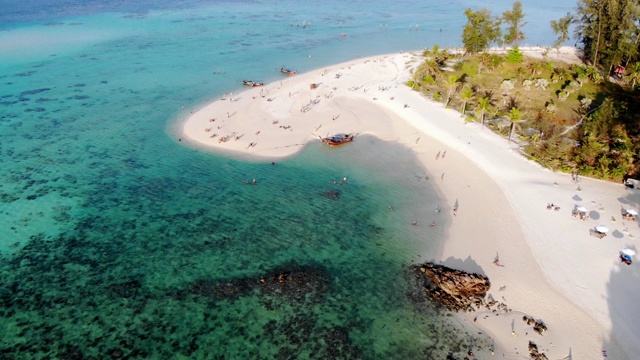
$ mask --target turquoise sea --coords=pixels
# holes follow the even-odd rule
[[[294,157],[275,161],[239,161],[181,145],[173,129],[189,112],[229,91],[240,92],[244,78],[268,82],[280,79],[278,69],[284,65],[305,71],[365,56],[430,47],[459,46],[464,8],[486,6],[497,14],[511,6],[511,1],[289,1],[182,1],[0,0],[0,305],[0,359],[169,358],[229,359],[445,359],[449,353],[461,359],[471,347],[481,357],[492,345],[485,336],[469,333],[443,311],[421,300],[408,266],[437,257],[450,219],[432,211],[442,204],[428,174],[405,148],[364,137],[344,148],[330,149],[313,142]],[[553,43],[548,21],[562,17],[574,5],[549,0],[523,1],[530,45]],[[439,215],[437,230],[410,224],[417,219],[426,224]],[[248,177],[259,180],[256,186],[242,184]],[[347,184],[333,185],[346,176]]]

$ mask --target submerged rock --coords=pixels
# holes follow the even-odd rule
[[[341,191],[340,190],[330,189],[323,193],[323,194],[326,198],[334,200],[339,200],[341,195]]]
[[[329,277],[324,269],[318,268],[293,266],[286,270],[279,269],[271,272],[267,275],[256,277],[247,277],[231,279],[216,280],[200,279],[191,284],[190,292],[195,294],[202,295],[218,299],[231,299],[247,295],[253,291],[258,290],[263,294],[268,295],[283,296],[292,299],[304,299],[307,294],[314,294],[320,296],[325,292],[329,282]]]
[[[417,275],[423,281],[424,289],[430,300],[440,303],[450,310],[456,311],[471,311],[475,310],[473,306],[478,307],[485,305],[484,299],[491,285],[489,279],[485,276],[473,273],[467,273],[463,271],[449,268],[445,266],[429,263],[413,267]]]

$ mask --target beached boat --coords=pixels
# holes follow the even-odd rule
[[[297,70],[293,70],[285,67],[284,66],[279,70],[284,74],[289,75],[293,75],[297,74]]]
[[[243,80],[243,84],[246,86],[255,87],[263,86],[264,84],[265,83],[259,82],[255,82],[251,80]]]
[[[352,142],[354,138],[354,134],[345,134],[341,133],[343,134],[338,134],[328,137],[322,138],[321,136],[321,142],[326,143],[330,146],[335,146],[350,142]]]

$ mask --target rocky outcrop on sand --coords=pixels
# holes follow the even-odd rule
[[[413,267],[417,277],[423,282],[425,292],[430,300],[440,303],[450,310],[456,311],[472,311],[482,306],[486,306],[484,299],[491,285],[489,279],[485,276],[478,274],[466,272],[431,263],[427,263]]]
[[[533,342],[529,340],[529,346],[528,346],[530,354],[530,359],[537,360],[548,360],[548,357],[542,352],[538,350],[538,346]]]
[[[533,325],[533,327],[534,331],[541,335],[545,334],[544,333],[547,329],[547,327],[542,320],[536,320],[533,318],[529,316],[525,315],[524,317],[523,315],[523,321],[527,323],[529,325]]]

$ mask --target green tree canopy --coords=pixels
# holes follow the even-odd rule
[[[502,21],[507,25],[506,29],[506,33],[504,35],[504,43],[509,44],[515,47],[518,47],[521,41],[525,40],[525,36],[521,29],[527,23],[523,21],[525,15],[522,9],[522,3],[519,1],[515,1],[513,5],[512,9],[504,12],[502,16]]]
[[[467,22],[463,29],[462,39],[465,50],[469,53],[478,53],[488,48],[490,44],[500,38],[501,33],[499,21],[491,18],[491,13],[488,9],[484,8],[477,11],[474,11],[469,8],[464,13],[467,17]]]
[[[602,65],[610,71],[614,65],[623,64],[637,60],[638,52],[638,42],[640,35],[640,30],[638,20],[640,16],[640,6],[637,0],[579,0],[576,18],[576,36],[582,42],[586,57],[595,65]]]

